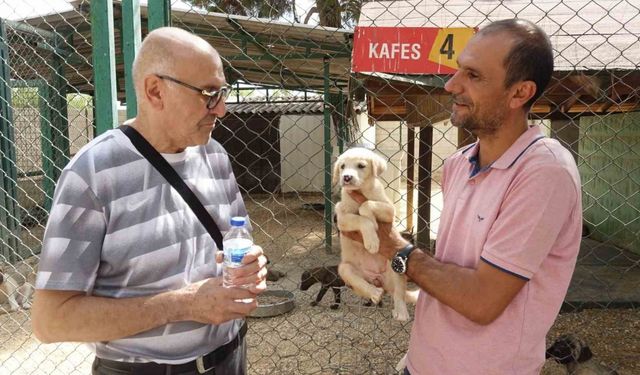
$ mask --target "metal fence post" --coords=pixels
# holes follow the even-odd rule
[[[132,75],[132,65],[141,42],[141,24],[139,0],[123,0],[122,7],[122,23],[121,46],[124,59],[125,87],[127,114],[127,118],[134,118],[137,114],[137,102],[135,94],[134,82]]]
[[[52,110],[50,101],[51,97],[50,88],[44,81],[37,82],[39,100],[40,122],[40,133],[42,161],[41,165],[43,172],[43,180],[44,198],[43,207],[48,211],[50,210],[56,182],[55,161],[52,130]]]
[[[95,0],[91,2],[91,24],[93,47],[94,87],[96,134],[101,134],[108,130],[113,128],[117,122],[115,58],[113,10],[113,5],[112,0]]]
[[[20,213],[17,204],[17,178],[16,155],[13,124],[13,116],[11,100],[11,95],[9,57],[5,25],[4,20],[0,18],[0,151],[2,178],[0,197],[0,239],[0,253],[8,262],[13,263],[18,260],[16,256],[19,250],[17,238],[19,229]]]
[[[148,2],[148,30],[150,31],[162,27],[171,25],[171,4],[170,0],[155,0]]]
[[[324,198],[325,202],[324,207],[325,235],[325,249],[327,253],[332,253],[332,207],[331,164],[332,151],[331,140],[331,105],[329,87],[329,78],[330,58],[323,59],[324,65],[324,146]]]
[[[55,183],[69,160],[70,155],[69,140],[68,106],[67,95],[67,82],[65,76],[65,57],[57,53],[53,55],[52,67],[53,67],[51,84],[50,99],[52,104],[51,107],[52,132],[54,172],[52,182]],[[55,35],[53,42],[57,50],[63,50],[65,43],[65,38],[59,35]],[[51,190],[51,198],[53,195],[53,187]]]

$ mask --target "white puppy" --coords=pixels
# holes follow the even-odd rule
[[[16,311],[21,308],[30,310],[31,304],[30,298],[34,291],[34,287],[36,276],[38,260],[38,256],[33,256],[17,263],[13,266],[9,264],[3,264],[0,273],[0,302],[8,302],[11,311]]]
[[[418,293],[406,291],[407,277],[391,270],[390,261],[378,253],[379,247],[379,239],[377,235],[377,222],[393,222],[395,213],[393,204],[385,194],[384,187],[378,177],[386,168],[386,161],[374,152],[364,148],[351,148],[338,157],[333,170],[333,181],[341,185],[341,201],[336,205],[337,225],[341,232],[361,231],[363,243],[354,241],[343,235],[340,236],[341,252],[341,261],[338,271],[345,284],[351,287],[357,295],[369,299],[375,304],[379,303],[384,291],[393,295],[394,301],[393,318],[403,321],[410,319],[405,301],[414,302]],[[361,206],[347,193],[356,189],[368,199]]]

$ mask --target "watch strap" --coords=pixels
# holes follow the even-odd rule
[[[410,243],[408,244],[397,252],[395,256],[399,256],[407,260],[412,251],[416,248],[413,244]]]

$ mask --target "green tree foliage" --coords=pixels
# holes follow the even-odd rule
[[[296,22],[299,22],[294,12],[295,6],[295,0],[188,0],[194,5],[212,12],[216,12],[247,16],[254,17],[276,19],[284,16],[288,14],[293,14]],[[307,11],[305,22],[306,23],[312,14],[318,13],[321,26],[333,27],[338,28],[345,27],[350,28],[354,26],[357,22],[362,4],[365,0],[316,0],[315,5]]]

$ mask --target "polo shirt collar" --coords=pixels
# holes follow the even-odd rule
[[[517,162],[517,161],[531,145],[545,136],[538,125],[529,126],[529,129],[518,138],[515,143],[511,145],[507,151],[502,155],[492,164],[492,168],[503,169],[507,169]]]
[[[538,125],[529,126],[529,129],[518,138],[514,144],[509,147],[506,152],[490,165],[491,168],[506,169],[513,165],[524,153],[530,146],[538,140],[545,137]],[[479,142],[477,141],[462,151],[462,153],[469,162],[473,163],[473,159],[477,158],[479,149]]]

